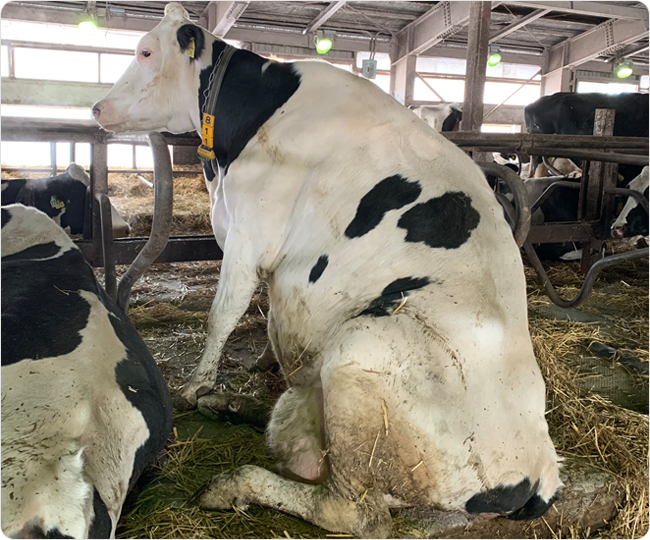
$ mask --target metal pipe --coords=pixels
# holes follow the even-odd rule
[[[527,191],[521,178],[513,171],[509,168],[495,163],[479,162],[477,164],[482,170],[486,174],[500,178],[505,181],[513,194],[516,208],[516,216],[513,233],[518,247],[522,246],[526,239],[530,228],[531,212]]]
[[[105,289],[108,295],[115,301],[117,297],[117,286],[115,257],[113,240],[111,204],[107,195],[103,193],[96,193],[95,198],[99,207],[101,237],[105,275]]]
[[[649,213],[648,201],[643,194],[635,190],[623,188],[614,188],[606,191],[607,194],[618,195],[633,197],[642,207],[646,213]]]
[[[565,308],[572,308],[578,306],[587,298],[600,271],[617,264],[631,260],[642,258],[648,258],[650,248],[641,249],[626,253],[618,254],[603,258],[594,263],[587,273],[583,284],[578,293],[573,299],[569,300],[563,298],[556,292],[547,275],[540,260],[530,242],[526,241],[523,246],[528,258],[536,272],[540,283],[551,300],[560,307]]]
[[[117,296],[117,304],[126,314],[128,311],[131,289],[134,284],[162,252],[167,244],[170,236],[173,206],[173,180],[171,159],[167,145],[161,133],[151,132],[148,136],[154,159],[154,205],[153,220],[150,238],[120,281]]]
[[[550,195],[554,190],[560,187],[564,187],[572,189],[580,189],[580,182],[564,181],[557,181],[554,182],[546,188],[531,207],[531,214],[533,214]]]
[[[561,173],[561,172],[548,162],[547,156],[543,156],[542,158],[542,162],[546,167],[550,173],[551,172],[554,176],[566,176]]]
[[[57,153],[56,142],[50,142],[50,176],[57,176]]]

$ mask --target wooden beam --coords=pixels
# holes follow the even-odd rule
[[[542,17],[551,11],[550,9],[538,9],[525,16],[518,18],[508,25],[495,33],[490,37],[489,42],[491,44],[509,35],[522,28],[526,25]]]
[[[648,22],[641,20],[611,19],[586,32],[560,43],[549,50],[547,67],[545,76],[557,70],[577,66],[602,55],[613,54],[627,45],[648,37]]]
[[[506,5],[510,5],[534,8],[535,9],[549,9],[553,11],[566,13],[599,17],[610,19],[621,19],[648,20],[648,10],[646,7],[642,8],[619,5],[607,2],[581,1],[520,1],[516,0],[504,2]]]
[[[330,3],[326,8],[322,10],[320,14],[313,20],[302,30],[302,34],[305,35],[311,32],[315,31],[319,28],[337,12],[346,2],[346,0],[339,0]]]

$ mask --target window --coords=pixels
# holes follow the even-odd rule
[[[426,80],[443,99],[448,102],[462,102],[464,98],[464,93],[465,83],[464,79],[439,79],[426,77]],[[428,101],[439,102],[440,100],[426,85],[421,79],[416,78],[414,88],[414,99],[417,101]]]
[[[423,74],[428,73],[450,74],[461,75],[465,75],[466,61],[463,59],[439,58],[425,57],[419,56],[416,61],[416,71]]]
[[[8,46],[1,46],[1,55],[0,59],[1,77],[10,77],[9,68],[9,61]]]
[[[507,97],[511,95],[516,89],[521,88],[516,94],[507,100],[504,104],[509,105],[525,106],[539,99],[541,88],[539,84],[530,84],[525,85],[521,84],[504,82],[486,82],[484,90],[484,104],[499,104]]]
[[[14,49],[15,61],[14,69],[16,78],[27,78],[31,79],[65,81],[88,82],[98,82],[98,54],[90,52],[80,52],[22,48],[18,47]]]
[[[134,59],[133,55],[109,54],[101,54],[100,59],[100,83],[115,83],[126,70],[133,60]]]
[[[648,90],[649,88],[650,77],[648,75],[644,75],[640,77],[639,88],[639,89],[644,90]]]
[[[2,19],[1,24],[2,39],[27,41],[65,45],[73,45],[101,47],[134,51],[144,32],[134,32],[118,30],[100,30],[93,36],[87,36],[76,27],[68,25],[61,25],[19,21]]]
[[[619,94],[625,92],[637,92],[639,87],[635,84],[612,82],[601,82],[579,81],[577,87],[577,93],[586,93],[595,92],[607,94]]]
[[[482,124],[480,131],[484,133],[521,133],[521,126],[516,124],[512,125],[506,124]]]
[[[390,93],[390,74],[377,74],[375,79],[371,79],[371,81],[385,92]]]
[[[87,120],[92,119],[91,112],[88,108],[64,107],[51,107],[24,105],[7,105],[1,106],[1,112],[2,116],[15,117],[40,118],[53,118],[65,120]]]

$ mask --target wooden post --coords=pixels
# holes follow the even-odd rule
[[[461,125],[461,130],[479,132],[483,119],[483,99],[486,74],[491,12],[491,2],[471,1],[467,53],[465,88],[465,93],[463,109],[463,119]]]
[[[593,264],[602,257],[601,252],[602,239],[605,235],[604,229],[608,226],[614,212],[614,197],[605,193],[609,189],[616,187],[616,182],[618,170],[618,164],[592,161],[589,168],[588,176],[582,187],[581,192],[579,213],[587,222],[598,222],[595,231],[597,236],[601,238],[584,244],[581,266],[582,273],[586,273]],[[596,109],[595,114],[593,135],[602,136],[613,136],[615,116],[615,109]]]

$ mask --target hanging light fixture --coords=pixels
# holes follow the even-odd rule
[[[98,22],[95,8],[96,2],[90,2],[90,1],[86,3],[86,7],[82,15],[78,26],[82,33],[87,36],[93,36],[97,33],[98,29]]]
[[[615,62],[614,67],[614,72],[617,77],[622,79],[630,76],[633,72],[633,62],[629,59],[622,59]]]
[[[489,67],[493,67],[497,65],[501,62],[501,56],[500,51],[498,47],[491,46],[489,50],[489,54],[487,64]]]
[[[314,43],[316,50],[319,54],[326,54],[333,47],[334,39],[335,32],[331,31],[318,31],[314,36]]]

